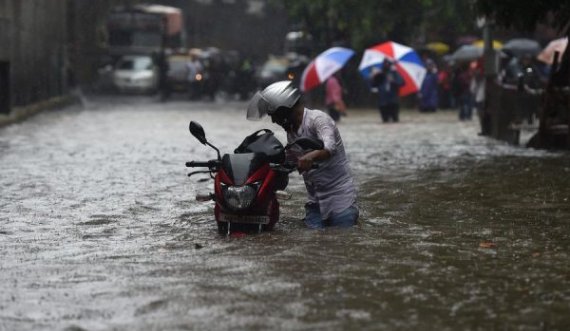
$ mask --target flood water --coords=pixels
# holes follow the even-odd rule
[[[361,215],[360,224],[351,230],[307,231],[302,222],[305,191],[300,175],[292,174],[288,190],[293,198],[282,203],[282,218],[273,232],[241,237],[219,237],[213,220],[213,204],[194,201],[195,192],[209,192],[212,182],[186,177],[185,161],[215,158],[215,152],[192,138],[187,129],[190,119],[201,123],[209,140],[224,152],[232,151],[247,134],[264,127],[275,130],[283,142],[285,137],[270,121],[246,122],[243,103],[190,103],[178,100],[163,105],[150,98],[90,98],[87,106],[43,113],[22,123],[0,129],[0,330],[343,330],[567,330],[570,325],[570,155],[515,147],[479,136],[477,122],[459,122],[455,113],[420,114],[413,111],[403,112],[402,123],[383,125],[374,111],[354,110],[339,125],[358,186]]]

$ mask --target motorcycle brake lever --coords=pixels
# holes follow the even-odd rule
[[[199,170],[201,171],[196,171],[189,173],[188,172],[188,177],[190,177],[196,174],[207,173],[209,174],[211,172],[208,170]]]

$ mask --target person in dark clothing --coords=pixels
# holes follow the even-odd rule
[[[399,90],[404,84],[404,80],[400,74],[397,71],[393,62],[386,58],[383,62],[381,69],[373,68],[371,77],[372,87],[376,89],[378,93],[378,107],[383,122],[386,123],[390,121],[397,122],[399,121]]]
[[[160,95],[160,99],[163,101],[167,100],[170,97],[171,91],[169,84],[168,77],[169,68],[168,57],[164,50],[156,54],[155,59],[158,70],[158,90]]]
[[[439,102],[439,108],[444,109],[454,108],[454,100],[452,92],[452,73],[449,64],[444,64],[443,68],[438,71],[438,78],[439,94],[438,98]]]
[[[454,91],[455,97],[458,103],[459,111],[459,119],[462,121],[467,120],[471,120],[472,116],[473,106],[473,100],[472,95],[470,89],[471,81],[471,77],[469,65],[463,65],[456,70],[454,77]]]
[[[419,98],[420,103],[419,107],[420,111],[425,112],[435,112],[437,109],[439,100],[438,95],[438,77],[437,68],[433,60],[429,59],[426,62],[427,72],[420,89]]]

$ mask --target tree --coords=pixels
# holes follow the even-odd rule
[[[509,28],[513,28],[526,31],[533,31],[538,23],[545,23],[560,30],[567,29],[570,18],[570,2],[561,0],[503,0],[499,1],[493,0],[476,0],[476,8],[480,14],[493,18],[498,25]]]
[[[475,29],[471,2],[450,0],[408,0],[404,3],[396,0],[360,0],[356,2],[341,0],[287,0],[283,4],[293,22],[298,24],[313,36],[318,49],[323,49],[339,41],[356,49],[361,49],[388,39],[407,44],[417,44],[437,39],[449,42],[459,35]]]

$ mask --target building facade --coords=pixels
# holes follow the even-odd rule
[[[66,1],[0,0],[0,113],[9,114],[12,108],[24,106],[46,100],[66,93],[67,87],[67,50]]]

